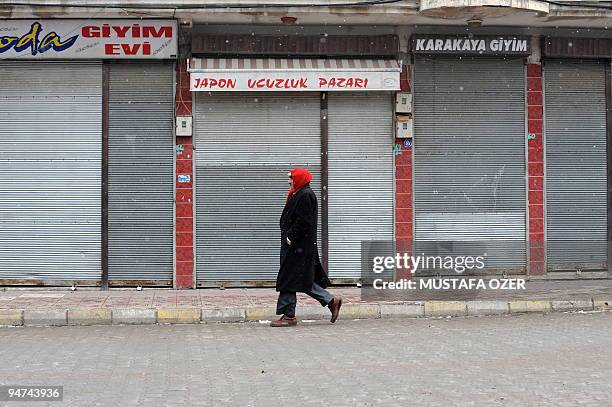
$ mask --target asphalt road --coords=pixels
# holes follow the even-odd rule
[[[6,406],[226,406],[334,405],[342,406],[612,406],[612,313],[585,313],[470,318],[340,321],[334,325],[327,323],[306,323],[294,328],[270,328],[262,324],[64,327],[50,328],[0,328],[0,384],[21,385],[64,385],[64,402],[7,402]]]

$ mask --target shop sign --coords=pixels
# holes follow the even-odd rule
[[[345,72],[321,71],[290,72],[286,71],[254,72],[234,71],[216,72],[191,72],[190,89],[194,91],[367,91],[400,90],[400,73],[391,71],[367,71],[359,72],[349,71]]]
[[[412,41],[412,52],[419,54],[446,54],[469,55],[528,55],[531,53],[529,37],[509,36],[446,36],[424,35],[414,35]]]
[[[0,59],[16,58],[21,59],[172,59],[177,57],[177,25],[175,20],[1,20],[0,25]]]

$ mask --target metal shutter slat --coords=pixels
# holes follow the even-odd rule
[[[481,241],[483,246],[480,250],[488,253],[487,270],[508,270],[524,272],[526,267],[525,110],[525,85],[523,61],[476,58],[435,58],[417,57],[414,69],[414,195],[416,251],[420,253],[419,242],[436,241]]]
[[[101,64],[97,62],[54,62],[30,61],[10,62],[2,61],[0,65],[0,153],[0,278],[9,279],[70,280],[99,280],[101,276],[101,198],[101,113],[102,109]]]
[[[305,166],[312,172],[314,179],[311,186],[320,199],[320,107],[318,94],[292,93],[247,93],[213,94],[198,93],[195,107],[196,169],[196,273],[199,284],[208,281],[275,281],[279,265],[280,232],[278,223],[288,190],[287,173],[292,167]]]
[[[174,229],[173,210],[174,185],[173,90],[173,65],[169,63],[114,63],[110,65],[109,114],[109,280],[173,280],[173,233]]]
[[[546,190],[547,267],[550,271],[584,269],[607,269],[607,186],[605,84],[605,69],[602,63],[582,61],[554,60],[544,62],[545,100]]]
[[[328,159],[329,167],[328,184],[328,217],[329,255],[328,264],[330,278],[359,278],[361,274],[361,242],[374,240],[383,241],[392,241],[394,237],[394,198],[393,194],[394,168],[392,141],[393,127],[391,96],[389,93],[330,93],[328,105],[329,119],[329,136]]]

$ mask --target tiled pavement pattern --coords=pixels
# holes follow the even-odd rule
[[[273,288],[255,288],[245,289],[235,288],[222,290],[217,289],[180,290],[145,288],[142,292],[131,289],[111,289],[105,292],[95,288],[80,288],[73,292],[66,288],[48,289],[42,288],[38,289],[12,288],[0,288],[0,309],[36,309],[59,308],[97,308],[101,307],[118,308],[212,308],[258,306],[274,306],[278,295]],[[408,298],[399,298],[387,297],[381,301],[404,300],[467,300],[471,299],[486,300],[510,300],[514,299],[545,300],[584,299],[599,298],[609,300],[612,296],[612,280],[584,280],[580,281],[537,281],[527,282],[525,291],[481,291],[476,293],[451,291],[417,293]],[[361,300],[361,289],[353,287],[335,287],[330,289],[335,294],[342,295],[347,303],[355,303],[366,302]],[[305,295],[299,294],[299,302],[303,304],[319,304]]]
[[[11,403],[16,406],[283,406],[528,406],[611,406],[612,395],[612,313],[576,313],[472,318],[341,321],[335,325],[326,323],[304,324],[294,328],[273,329],[258,323],[236,324],[65,327],[61,328],[17,328],[0,331],[0,378],[3,383],[64,385],[64,403]]]

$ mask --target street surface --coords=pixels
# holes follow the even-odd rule
[[[470,318],[373,320],[305,323],[295,328],[272,328],[260,323],[238,324],[62,327],[54,328],[0,328],[0,384],[31,385],[64,385],[64,402],[9,402],[7,406],[229,406],[379,406],[612,406],[612,313],[602,313],[530,315]]]

